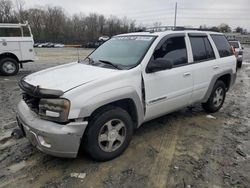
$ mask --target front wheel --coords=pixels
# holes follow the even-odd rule
[[[133,122],[128,112],[118,107],[110,107],[112,108],[107,108],[101,112],[95,115],[90,122],[86,131],[86,139],[84,145],[87,151],[94,160],[101,161],[105,161],[110,160],[118,156],[123,153],[128,146],[131,140],[133,133]]]
[[[226,89],[225,85],[223,81],[220,80],[215,83],[215,84],[211,94],[207,102],[202,104],[203,109],[208,112],[211,113],[217,112],[222,106],[224,102],[226,94]]]
[[[19,70],[19,65],[17,61],[15,59],[11,58],[4,58],[0,60],[0,73],[3,75],[8,76],[12,76],[17,74]]]

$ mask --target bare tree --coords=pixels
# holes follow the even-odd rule
[[[96,41],[99,37],[103,35],[112,36],[121,33],[125,33],[136,30],[135,21],[129,19],[125,17],[121,19],[115,16],[111,16],[107,18],[103,15],[93,13],[86,16],[82,13],[76,14],[72,16],[67,16],[64,10],[60,7],[49,6],[25,9],[25,5],[24,0],[4,0],[0,0],[0,22],[10,22],[12,23],[28,21],[31,27],[35,41],[43,42],[48,41],[54,42],[75,43],[84,43],[90,41]],[[13,5],[12,1],[15,3]]]
[[[220,32],[226,33],[231,32],[231,29],[228,24],[223,23],[219,25],[218,28]]]
[[[235,28],[235,32],[239,33],[243,33],[243,28],[238,26],[239,27]]]
[[[24,8],[25,2],[22,0],[16,0],[15,3],[16,12],[17,16],[19,22],[21,23],[26,21],[25,18],[25,13]]]
[[[13,5],[12,1],[8,0],[0,0],[0,22],[3,23],[12,22],[16,21],[16,19],[14,15]]]
[[[60,7],[47,7],[47,10],[45,11],[44,20],[44,32],[46,33],[47,39],[53,42],[58,40],[62,40],[63,39],[65,23],[66,23],[66,19],[67,19],[62,8]]]

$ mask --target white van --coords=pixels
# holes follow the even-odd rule
[[[0,73],[1,75],[10,76],[15,75],[18,73],[19,69],[19,63],[22,69],[22,63],[24,63],[34,61],[34,54],[33,43],[34,45],[33,36],[30,27],[28,23],[22,24],[14,24],[0,23]]]

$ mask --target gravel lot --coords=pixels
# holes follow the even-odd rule
[[[17,76],[11,77],[0,77],[0,187],[115,187],[166,187],[195,188],[210,187],[215,188],[226,187],[250,187],[250,46],[245,46],[243,67],[238,72],[236,83],[227,95],[223,108],[217,113],[213,114],[216,119],[209,118],[199,105],[176,112],[146,123],[135,132],[132,142],[123,155],[111,161],[102,163],[95,162],[88,157],[84,155],[76,159],[62,159],[46,155],[31,146],[29,142],[24,138],[16,140],[10,136],[12,129],[16,127],[15,112],[16,106],[21,97],[19,88],[17,84],[21,77],[42,69],[77,60],[78,52],[81,59],[92,51],[84,49],[78,50],[69,48],[59,49],[36,49],[38,60],[33,63],[27,63]],[[87,173],[84,179],[71,177],[71,173]]]

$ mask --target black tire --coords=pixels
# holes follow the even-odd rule
[[[202,103],[202,105],[203,109],[207,112],[212,113],[219,111],[219,110],[222,106],[224,102],[226,94],[226,88],[224,82],[220,80],[218,80],[215,84],[211,94],[207,102],[206,103]],[[215,93],[220,91],[221,88],[222,93],[221,95],[222,99],[217,101],[216,100],[216,105],[214,101],[217,94],[218,93]],[[219,101],[221,102],[218,102]]]
[[[134,126],[133,127],[133,122],[128,112],[118,107],[108,107],[96,114],[91,119],[85,133],[84,141],[83,145],[85,149],[92,158],[97,161],[107,161],[112,159],[120,155],[125,151],[129,144],[132,138]],[[124,137],[122,142],[118,141],[113,141],[112,146],[113,148],[113,144],[114,142],[114,146],[118,147],[113,151],[109,151],[109,152],[103,150],[105,149],[102,148],[108,147],[110,141],[104,141],[101,143],[99,143],[100,135],[102,133],[106,135],[108,140],[110,134],[103,133],[104,128],[108,123],[109,122],[113,123],[113,121],[117,121],[115,120],[121,121],[124,126],[121,130],[126,133]],[[109,133],[111,132],[110,129],[106,128]],[[121,134],[118,131],[117,134]],[[112,129],[113,127],[115,125],[112,125]],[[104,145],[106,144],[107,146]]]
[[[6,76],[12,76],[17,74],[19,70],[19,64],[15,59],[7,57],[7,58],[0,59],[0,74]],[[9,70],[7,66],[11,67],[9,68]]]
[[[242,61],[237,61],[237,68],[241,68],[242,66]]]

